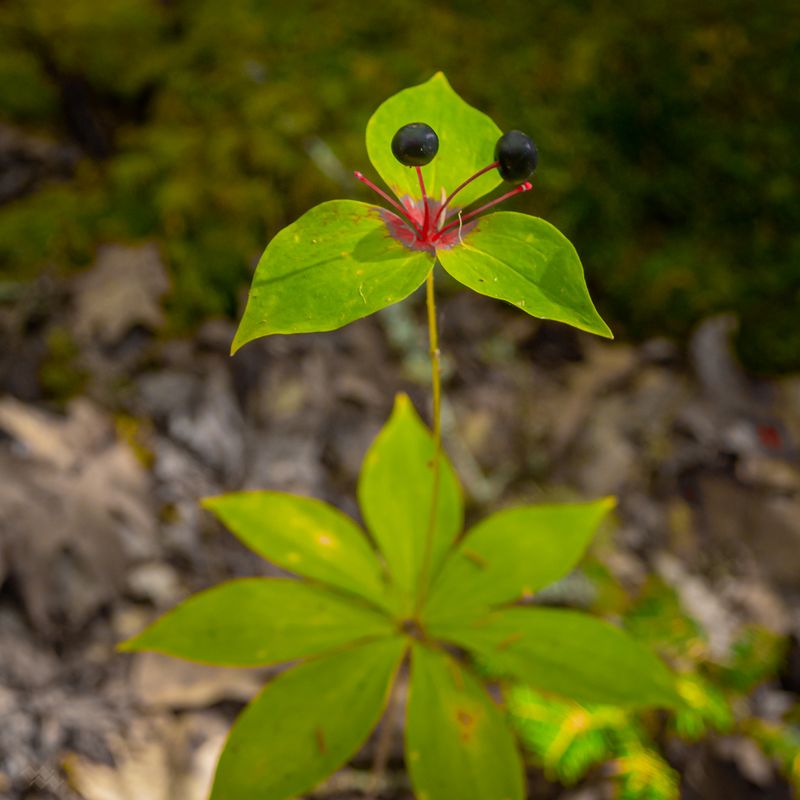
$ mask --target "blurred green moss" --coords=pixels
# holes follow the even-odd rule
[[[46,356],[40,367],[39,380],[50,401],[60,404],[64,404],[80,392],[86,386],[87,374],[79,365],[79,348],[66,330],[55,326],[48,332],[46,340]]]
[[[661,0],[546,1],[500,0],[488,15],[482,2],[427,3],[425,10],[397,0],[374,4],[232,0],[222,5],[211,0],[116,0],[99,10],[94,0],[8,0],[0,6],[0,116],[17,125],[81,146],[85,156],[69,181],[49,181],[0,208],[0,271],[12,279],[31,278],[45,263],[66,271],[86,265],[99,240],[157,238],[169,258],[174,284],[169,316],[175,329],[186,329],[210,314],[234,314],[252,266],[271,235],[315,203],[337,196],[367,197],[345,177],[350,169],[368,167],[362,136],[368,116],[386,96],[443,68],[459,92],[505,126],[530,130],[543,153],[536,190],[515,207],[550,218],[576,242],[600,306],[622,336],[683,335],[704,315],[731,308],[741,317],[740,350],[750,367],[766,372],[800,367],[800,250],[796,121],[800,116],[800,30],[787,23],[795,11],[792,0],[755,4],[741,0],[712,0],[700,5]],[[343,166],[332,170],[310,155],[321,140]]]

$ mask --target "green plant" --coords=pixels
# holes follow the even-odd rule
[[[478,292],[507,301],[529,313],[610,337],[589,297],[578,256],[568,240],[545,221],[512,212],[477,215],[509,196],[532,188],[528,181],[472,212],[463,209],[499,185],[498,163],[490,158],[502,133],[490,119],[465,103],[439,73],[426,83],[396,94],[376,110],[367,127],[367,149],[374,167],[398,197],[398,202],[359,174],[395,211],[351,201],[331,201],[313,209],[273,238],[258,265],[233,350],[264,334],[332,330],[399,300],[426,282],[433,393],[433,433],[425,427],[404,394],[365,458],[357,491],[369,538],[346,516],[317,500],[273,492],[236,493],[206,500],[205,505],[252,550],[302,579],[240,579],[194,596],[122,647],[127,650],[154,650],[183,658],[233,666],[251,666],[303,660],[271,682],[238,718],[219,762],[212,799],[285,799],[313,786],[354,754],[381,717],[404,659],[410,654],[411,667],[406,732],[406,762],[418,797],[433,800],[522,799],[525,773],[510,727],[471,662],[490,659],[501,685],[507,678],[579,700],[628,707],[680,705],[672,677],[660,660],[615,626],[569,610],[524,607],[518,603],[564,575],[577,563],[613,500],[560,506],[525,506],[504,510],[480,522],[462,537],[463,503],[457,476],[441,448],[439,357],[433,267],[437,261],[455,278]],[[416,118],[435,120],[441,152],[425,166],[406,167],[393,157],[391,143],[397,131]],[[536,164],[529,148],[508,176],[523,181]]]
[[[623,615],[623,625],[640,642],[646,643],[677,667],[676,687],[684,703],[658,719],[649,713],[600,704],[583,704],[547,696],[540,691],[522,684],[510,687],[506,694],[511,721],[532,761],[541,767],[549,778],[572,786],[603,764],[616,789],[614,796],[624,800],[679,800],[679,775],[659,751],[667,738],[695,742],[719,735],[748,737],[772,760],[796,791],[800,786],[800,736],[788,713],[784,719],[768,721],[755,717],[749,700],[757,688],[777,675],[785,655],[786,640],[762,628],[744,627],[724,658],[711,655],[703,630],[684,612],[674,591],[657,579],[650,579],[637,599]],[[491,674],[493,666],[489,659],[483,668]]]

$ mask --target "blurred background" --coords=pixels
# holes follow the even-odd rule
[[[372,199],[351,177],[354,168],[374,177],[364,147],[365,122],[384,98],[442,69],[458,93],[505,128],[529,131],[541,151],[536,188],[508,206],[552,221],[576,244],[596,304],[618,338],[610,345],[537,320],[441,281],[446,443],[467,490],[471,519],[513,502],[619,495],[618,515],[582,568],[541,601],[586,608],[619,621],[663,654],[678,671],[692,712],[668,718],[561,705],[520,687],[509,709],[530,756],[531,798],[788,798],[800,790],[800,234],[800,19],[794,0],[675,0],[435,2],[427,4],[245,0],[3,0],[0,14],[0,798],[202,798],[225,729],[265,675],[192,667],[147,655],[118,656],[112,647],[187,594],[231,576],[269,571],[199,511],[199,496],[244,486],[311,493],[356,514],[354,487],[362,455],[402,389],[428,409],[426,345],[419,297],[332,334],[269,338],[226,356],[254,266],[269,238],[311,206],[330,198]],[[318,797],[362,798],[370,745]],[[381,797],[408,797],[399,745]]]

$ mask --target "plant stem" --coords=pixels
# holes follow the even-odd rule
[[[426,287],[427,311],[429,339],[429,350],[431,362],[433,408],[433,434],[434,450],[432,464],[432,487],[431,504],[419,584],[416,597],[415,617],[419,613],[427,592],[427,586],[430,576],[433,544],[436,527],[441,471],[441,380],[440,357],[434,287],[434,265],[427,277]]]
[[[402,705],[400,695],[400,678],[407,662],[408,654],[406,654],[403,665],[396,676],[390,692],[383,718],[382,725],[378,731],[373,760],[372,768],[365,794],[365,800],[375,800],[386,772],[390,757],[393,734],[399,721],[398,716],[402,710]]]

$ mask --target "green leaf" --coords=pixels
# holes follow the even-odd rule
[[[407,610],[418,589],[430,524],[432,503],[434,447],[432,435],[420,419],[407,396],[399,394],[392,415],[368,451],[363,464],[358,487],[358,497],[364,519],[385,557],[392,577],[405,598]],[[440,483],[432,542],[429,575],[434,574],[461,529],[463,517],[463,503],[457,477],[443,452],[440,463]]]
[[[518,607],[492,613],[469,624],[455,622],[429,625],[427,629],[430,634],[473,651],[486,660],[492,670],[546,692],[552,692],[580,702],[610,704],[629,707],[660,706],[683,706],[676,692],[673,677],[661,661],[622,630],[582,613],[569,610]]]
[[[372,116],[367,125],[366,144],[370,160],[381,177],[398,197],[407,195],[420,199],[421,194],[416,170],[400,164],[391,153],[391,141],[398,129],[411,122],[426,122],[437,133],[440,143],[439,152],[430,164],[421,168],[428,195],[440,201],[442,191],[449,193],[478,170],[494,162],[494,148],[502,132],[489,117],[466,103],[451,87],[443,73],[438,72],[427,82],[401,91],[385,101]],[[465,207],[498,186],[502,182],[497,171],[493,170],[472,183],[459,194],[454,208]]]
[[[524,778],[521,760],[512,735],[502,712],[494,703],[481,683],[447,654],[417,644],[413,649],[412,666],[407,714],[406,760],[416,795],[420,800],[519,800],[524,797]]]
[[[138,635],[120,646],[123,651],[155,651],[179,658],[206,663],[240,667],[272,664],[314,655],[362,639],[391,636],[395,628],[387,616],[325,589],[291,579],[252,578],[232,581],[192,596]]]
[[[572,244],[553,226],[541,219],[514,212],[498,212],[479,219],[476,228],[466,235],[460,245],[436,251],[440,263],[453,277],[476,292],[508,302],[535,317],[563,322],[579,329],[613,339],[611,332],[594,307],[587,289],[580,260]]]
[[[233,353],[247,342],[259,337],[277,333],[295,333],[333,330],[405,298],[423,282],[434,261],[432,253],[410,250],[389,235],[377,207],[353,201],[329,201],[313,208],[273,238],[257,265],[246,308],[232,346]]]
[[[203,506],[211,511],[248,547],[267,560],[287,570],[357,594],[385,608],[390,604],[389,592],[381,564],[360,528],[347,516],[338,510],[316,499],[270,491],[253,491],[234,493],[203,499]]]
[[[393,639],[359,646],[300,665],[283,673],[268,685],[238,718],[230,734],[218,765],[211,800],[284,800],[309,790],[353,756],[377,723],[386,704],[390,688],[406,648],[404,639]]]
[[[614,505],[613,497],[591,503],[526,506],[501,511],[485,519],[469,531],[457,549],[447,559],[432,587],[422,616],[425,622],[470,618],[483,609],[514,601],[525,595],[529,595],[567,575],[582,556],[602,519]]]
[[[588,707],[569,701],[547,697],[528,686],[519,684],[508,687],[504,693],[513,727],[518,734],[523,748],[533,754],[544,769],[546,777],[569,786],[581,779],[594,766],[614,757],[616,740],[621,729],[628,736],[636,737],[638,732],[629,712],[616,706],[598,706]]]

